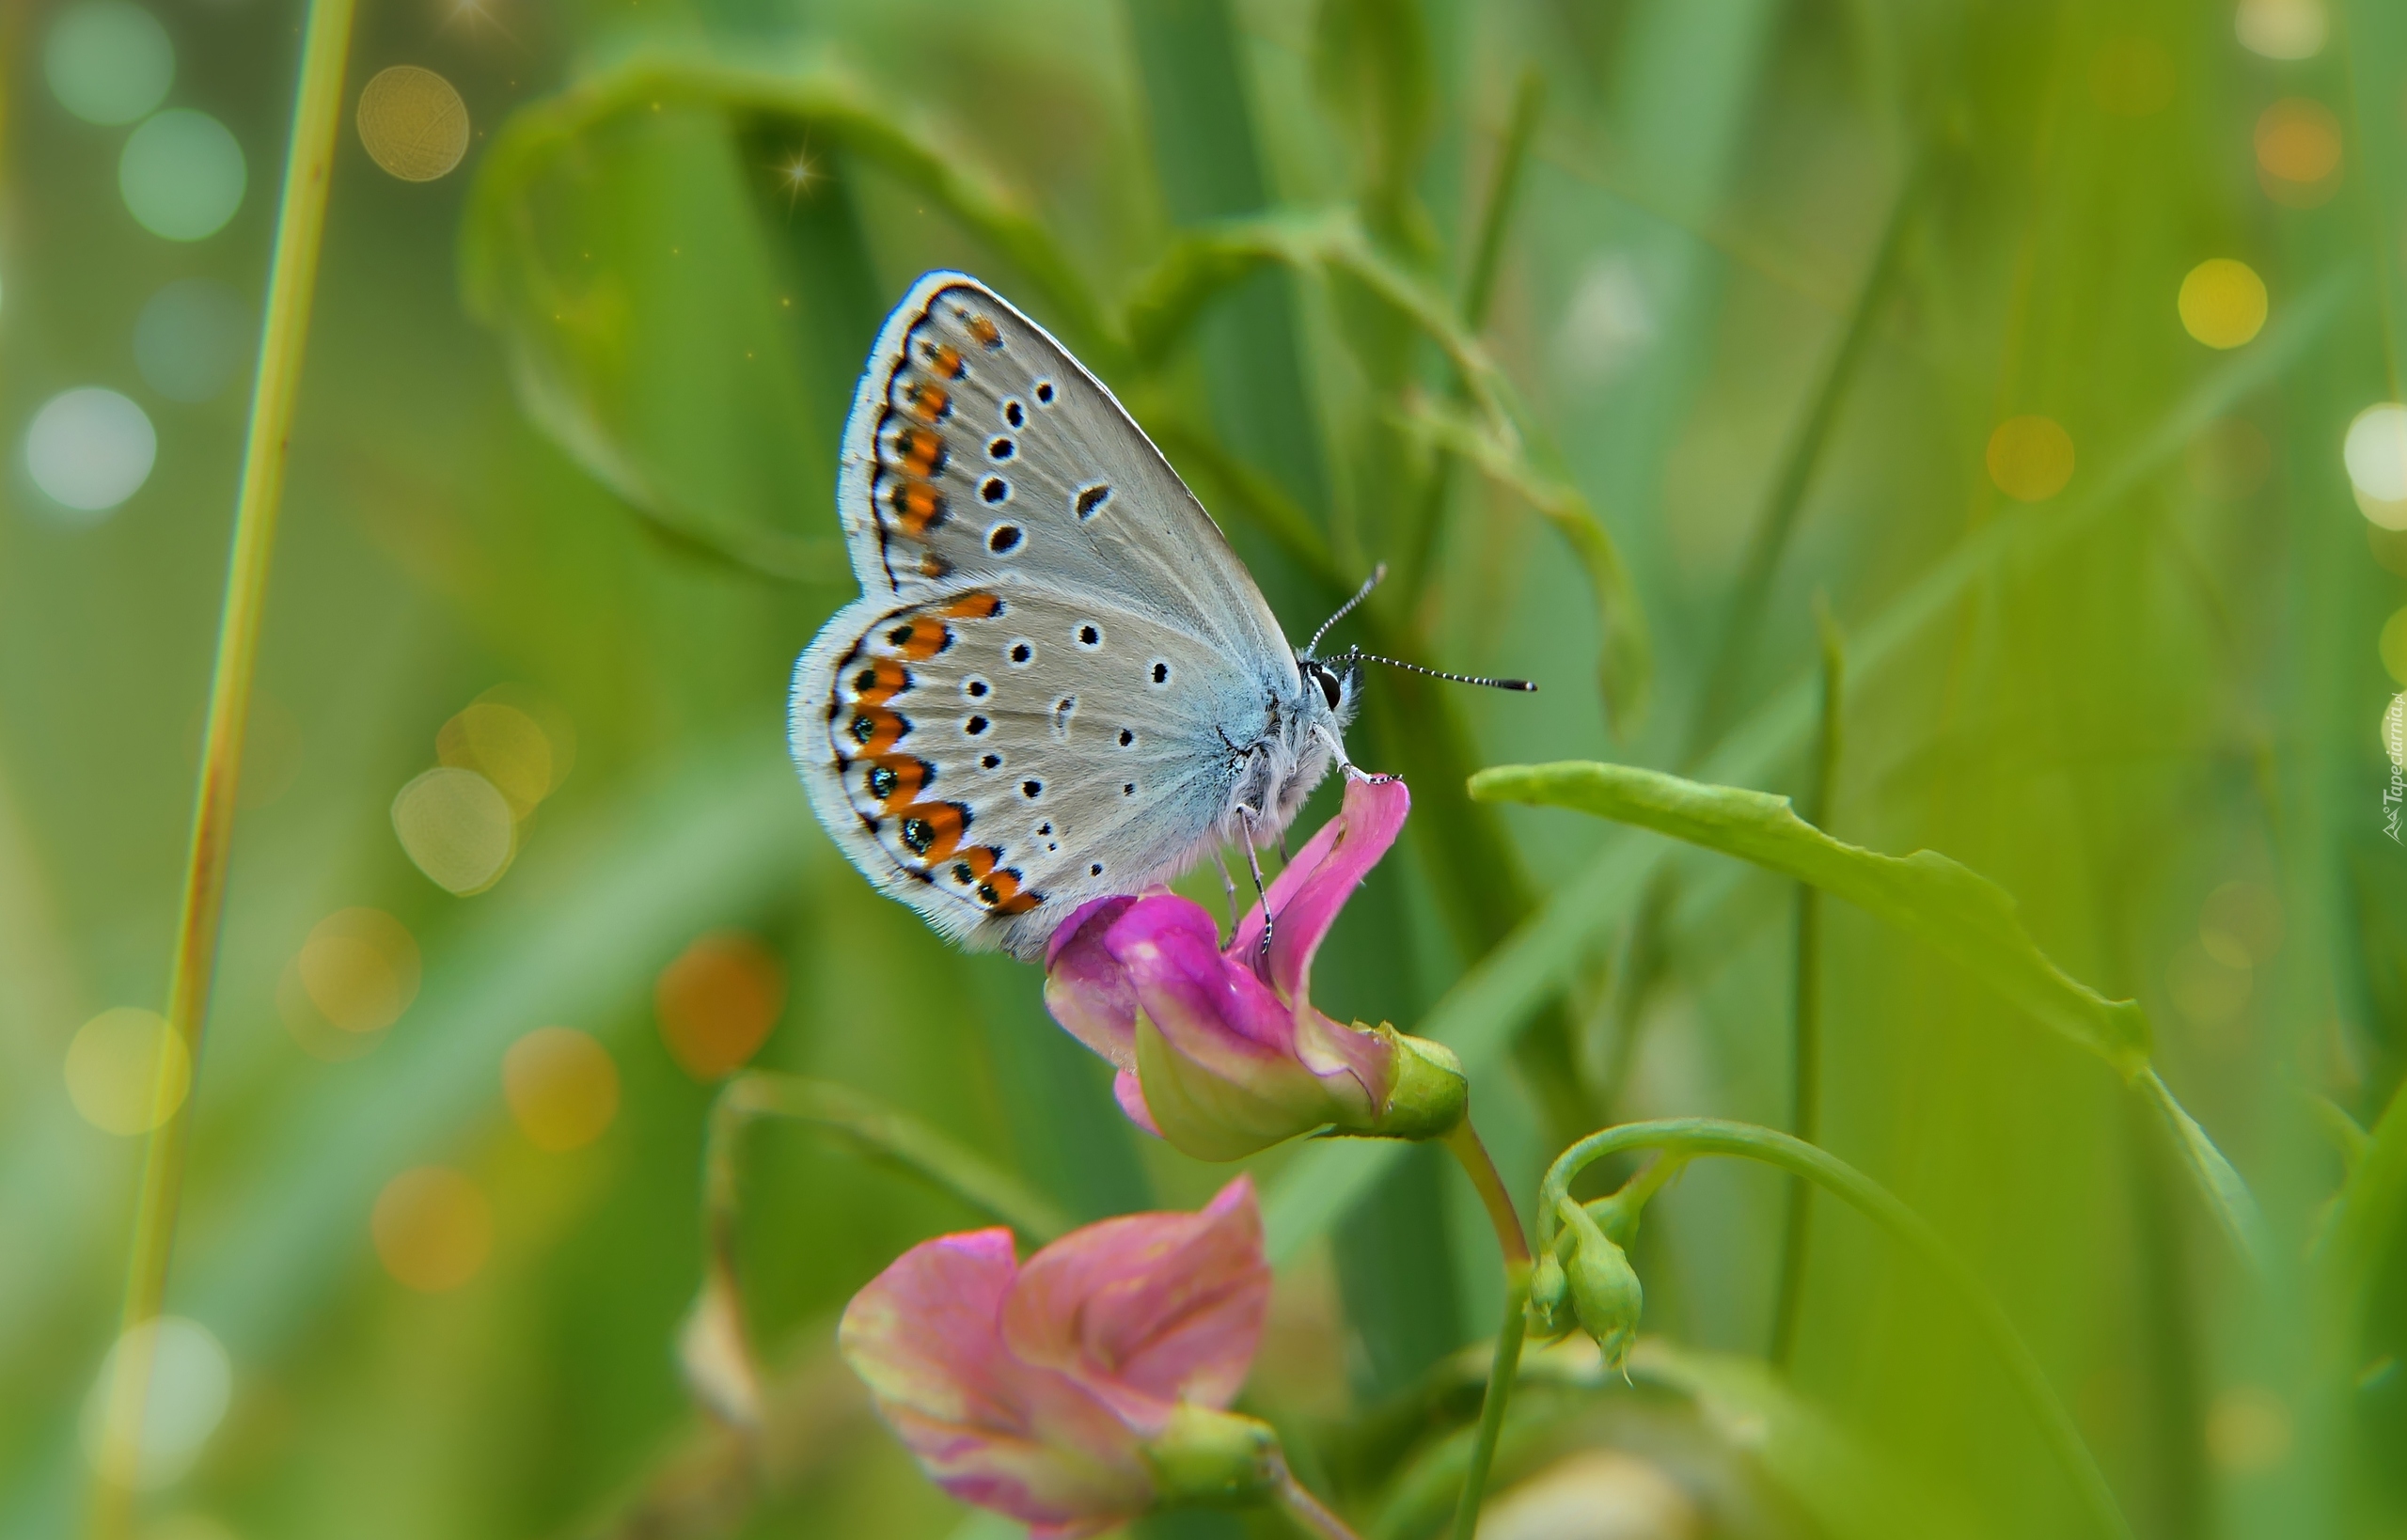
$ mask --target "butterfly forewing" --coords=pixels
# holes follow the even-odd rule
[[[1029,573],[1058,591],[1119,593],[1207,642],[1285,663],[1289,654],[1276,620],[1218,527],[1110,393],[1041,328],[983,285],[959,274],[933,274],[919,282],[885,325],[847,424],[840,494],[854,566],[865,590],[918,599]]]

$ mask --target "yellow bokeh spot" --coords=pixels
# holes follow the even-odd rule
[[[2312,57],[2321,50],[2328,37],[2329,23],[2323,0],[2241,0],[2235,15],[2235,34],[2242,46],[2263,57],[2288,61]]]
[[[2093,56],[2089,79],[2093,99],[2108,112],[2127,118],[2144,118],[2159,113],[2171,103],[2175,91],[2175,67],[2163,45],[2148,37],[2132,36],[2108,39]]]
[[[470,121],[464,100],[447,80],[433,71],[410,66],[393,66],[373,76],[360,94],[356,122],[364,147],[378,165],[395,177],[407,181],[429,181],[444,176],[459,164],[470,142]]]
[[[2073,442],[2064,428],[2053,419],[2039,416],[2023,416],[2006,419],[1993,432],[1987,448],[1987,465],[1994,484],[2007,495],[2024,503],[2044,500],[2061,491],[2072,477],[2075,462]]]
[[[384,911],[362,907],[340,910],[313,927],[295,963],[308,1000],[330,1025],[350,1033],[375,1032],[394,1024],[413,1001],[420,985],[421,965],[418,947],[407,929]]]
[[[531,715],[505,703],[480,700],[450,718],[437,733],[437,757],[442,765],[476,771],[493,783],[510,802],[514,814],[522,817],[550,794],[555,782],[550,739]]]
[[[390,816],[404,851],[426,876],[451,892],[464,896],[484,890],[501,876],[516,854],[516,820],[507,797],[489,778],[472,769],[446,766],[425,772],[405,785],[395,798]]]
[[[2270,306],[2264,282],[2250,266],[2235,259],[2217,258],[2199,263],[2185,276],[2179,292],[2178,308],[2184,328],[2195,340],[2215,349],[2234,349],[2253,339],[2265,324]]]
[[[442,1166],[422,1166],[403,1171],[385,1185],[375,1201],[370,1223],[375,1251],[388,1274],[405,1286],[424,1292],[441,1292],[464,1285],[480,1270],[489,1256],[494,1234],[491,1208],[481,1190],[465,1173]]]
[[[700,937],[659,974],[654,994],[660,1034],[672,1058],[696,1079],[716,1079],[747,1061],[759,1048],[783,1011],[785,992],[784,969],[757,939],[738,932],[719,932]]]
[[[128,1007],[104,1011],[85,1023],[71,1038],[63,1065],[67,1089],[78,1112],[92,1125],[111,1134],[129,1136],[147,1132],[169,1121],[189,1094],[192,1066],[188,1048],[162,1015],[150,1011]]]
[[[2392,615],[2383,625],[2379,637],[2379,654],[2385,668],[2396,682],[2407,686],[2407,607],[2402,607]]]
[[[620,1075],[609,1052],[590,1035],[565,1027],[541,1027],[518,1039],[504,1054],[502,1075],[505,1096],[514,1121],[529,1142],[545,1151],[566,1152],[595,1141],[614,1120],[621,1103]]]
[[[2305,98],[2288,98],[2273,102],[2259,115],[2254,132],[2254,146],[2258,166],[2267,177],[2304,187],[2322,183],[2339,169],[2343,154],[2342,131],[2337,118],[2320,102]]]
[[[2280,1396],[2259,1386],[2237,1386],[2216,1393],[2210,1407],[2206,1428],[2208,1451],[2215,1465],[2229,1474],[2258,1474],[2281,1464],[2289,1454],[2292,1443],[2291,1419]]]

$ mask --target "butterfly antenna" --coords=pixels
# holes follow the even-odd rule
[[[1364,652],[1357,647],[1341,655],[1344,660],[1375,663],[1445,681],[1520,692],[1535,693],[1537,685],[1529,680],[1474,676],[1434,669],[1414,664]]]
[[[1363,602],[1386,575],[1386,568],[1383,562],[1376,566],[1372,574],[1355,593],[1314,633],[1302,653],[1304,657],[1313,657],[1320,641],[1326,634]]]

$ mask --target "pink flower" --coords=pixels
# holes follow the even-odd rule
[[[953,1496],[1030,1524],[1032,1540],[1067,1540],[1122,1524],[1161,1503],[1259,1496],[1285,1474],[1267,1427],[1223,1411],[1241,1387],[1259,1342],[1270,1287],[1258,1204],[1250,1179],[1239,1176],[1200,1212],[1120,1216],[1076,1231],[1019,1265],[1007,1229],[943,1235],[912,1248],[855,1296],[840,1323],[839,1345],[887,1421],[931,1478]]]
[[[1354,888],[1392,846],[1409,809],[1409,791],[1399,778],[1349,777],[1341,809],[1275,878],[1265,896],[1276,920],[1266,958],[1260,950],[1264,906],[1251,909],[1223,951],[1215,921],[1203,906],[1165,890],[1093,901],[1064,922],[1048,948],[1046,1002],[1059,1023],[1119,1068],[1114,1092],[1131,1119],[1201,1159],[1235,1159],[1315,1128],[1408,1138],[1439,1138],[1459,1122],[1467,1095],[1451,1052],[1387,1027],[1344,1026],[1314,1008],[1308,996],[1312,958]]]

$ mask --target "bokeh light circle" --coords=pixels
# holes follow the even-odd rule
[[[480,1272],[490,1254],[494,1228],[490,1206],[480,1188],[464,1172],[443,1166],[423,1166],[405,1171],[387,1183],[375,1201],[370,1218],[371,1238],[380,1262],[396,1281],[419,1292],[445,1292],[464,1285]]]
[[[2264,282],[2248,264],[2230,259],[2211,259],[2190,270],[2179,291],[2178,308],[2184,328],[2195,340],[2219,350],[2234,349],[2251,340],[2260,332],[2268,316],[2269,301]]]
[[[83,1449],[94,1469],[120,1485],[147,1490],[170,1485],[187,1472],[225,1417],[232,1400],[233,1377],[231,1360],[214,1334],[196,1320],[161,1315],[125,1331],[107,1354],[84,1405],[81,1428]],[[149,1362],[148,1383],[138,1429],[110,1416],[119,1373],[134,1374],[129,1356]]]
[[[254,329],[247,306],[230,287],[209,278],[190,277],[166,284],[146,303],[136,321],[134,338],[135,360],[145,382],[161,395],[181,402],[201,402],[218,397],[246,362]]]
[[[2265,58],[2287,61],[2309,58],[2320,52],[2328,37],[2329,22],[2323,0],[2242,0],[2235,16],[2235,35],[2242,47]]]
[[[698,938],[662,971],[655,983],[654,1001],[662,1040],[672,1057],[691,1076],[703,1080],[716,1079],[743,1064],[760,1048],[784,1010],[785,972],[778,960],[754,936],[732,931],[713,933]]]
[[[443,765],[476,771],[494,784],[510,803],[514,815],[523,816],[547,796],[557,782],[550,737],[533,716],[512,705],[482,699],[450,718],[437,733],[437,758]]]
[[[175,53],[164,26],[149,11],[125,0],[86,0],[60,10],[44,42],[43,73],[59,102],[72,115],[93,124],[115,125],[132,122],[147,115],[164,100],[174,79]]]
[[[146,119],[128,138],[119,159],[119,188],[129,210],[145,228],[165,239],[196,242],[223,228],[240,206],[246,184],[246,167],[241,148],[226,126],[206,114],[189,109],[170,109]]]
[[[466,896],[488,888],[507,869],[515,853],[515,818],[510,801],[485,776],[466,768],[445,766],[425,772],[403,786],[390,809],[395,830],[406,853],[425,875],[452,893]]]
[[[2352,421],[2344,441],[2344,463],[2360,510],[2369,521],[2388,530],[2407,529],[2407,405],[2383,401],[2363,411]]]
[[[2054,495],[2069,481],[2075,466],[2074,443],[2062,426],[2049,417],[2033,415],[2008,418],[1993,432],[1987,448],[1987,465],[1994,484],[2007,495],[2022,502],[2037,502]]]
[[[165,1124],[181,1107],[189,1092],[192,1067],[188,1048],[162,1015],[148,1010],[127,1007],[104,1011],[85,1023],[71,1040],[63,1067],[70,1098],[87,1122],[105,1132],[122,1136],[141,1134]]]
[[[447,79],[430,71],[411,66],[392,66],[372,76],[361,93],[356,119],[363,146],[380,167],[400,180],[416,182],[434,181],[452,170],[464,156],[470,141],[470,120],[464,100]]]
[[[2391,615],[2382,629],[2378,643],[2379,654],[2386,670],[2396,682],[2407,686],[2407,607],[2402,607]]]
[[[515,1123],[530,1143],[547,1152],[566,1152],[592,1143],[610,1126],[620,1108],[621,1081],[616,1063],[606,1049],[590,1035],[562,1026],[535,1029],[513,1043],[504,1055],[502,1074],[505,1097]]]
[[[37,487],[55,502],[78,512],[102,513],[126,501],[145,484],[155,464],[158,437],[147,415],[129,398],[103,387],[80,387],[55,396],[37,412],[28,430],[25,447],[26,468]]]
[[[421,981],[421,959],[417,941],[400,921],[377,908],[354,907],[335,912],[313,928],[295,960],[298,973],[308,1000],[330,1025],[350,1033],[378,1032],[396,1022],[415,999]]]

